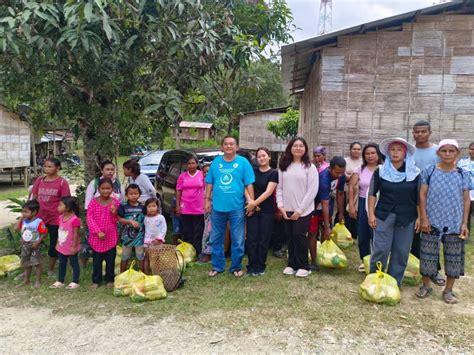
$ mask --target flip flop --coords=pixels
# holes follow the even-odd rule
[[[64,284],[58,281],[57,281],[48,288],[55,289],[63,288],[65,286]]]
[[[75,289],[79,287],[80,285],[76,283],[72,282],[65,288],[69,290],[71,289]]]
[[[208,272],[208,276],[210,277],[214,277],[221,273],[222,272],[219,272],[215,270],[211,270]]]
[[[244,276],[244,272],[241,270],[235,270],[233,273],[233,274],[236,278],[240,278],[240,277]]]

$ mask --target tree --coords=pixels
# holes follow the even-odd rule
[[[202,77],[222,68],[236,68],[246,66],[251,58],[260,54],[263,46],[277,36],[282,27],[274,25],[278,15],[263,10],[261,1],[255,6],[261,19],[274,17],[272,22],[263,22],[258,26],[239,27],[240,14],[251,11],[250,5],[246,1],[176,0],[115,0],[57,1],[14,0],[0,4],[0,71],[2,75],[1,93],[4,103],[13,108],[19,103],[28,103],[32,110],[33,123],[39,127],[46,118],[72,125],[79,130],[84,141],[84,153],[86,160],[86,179],[91,179],[101,159],[116,155],[121,140],[132,140],[153,131],[155,127],[163,122],[176,125],[181,118],[184,99],[190,89],[197,86]]]
[[[267,129],[274,134],[277,138],[284,139],[292,138],[297,136],[298,130],[299,111],[292,108],[288,108],[288,109],[282,116],[278,121],[271,121],[267,123]]]

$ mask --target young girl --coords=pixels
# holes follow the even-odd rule
[[[416,293],[417,298],[427,298],[432,292],[430,285],[430,278],[436,276],[438,272],[438,264],[440,248],[440,243],[443,243],[445,272],[447,279],[445,289],[442,295],[444,301],[450,305],[458,302],[457,298],[453,292],[454,281],[464,274],[464,244],[469,235],[467,224],[470,204],[469,188],[470,178],[468,172],[456,167],[456,161],[459,155],[459,147],[457,141],[450,139],[444,139],[439,144],[437,153],[442,162],[428,166],[421,172],[420,207],[421,220],[420,255],[420,272],[423,277],[423,284]]]
[[[105,259],[106,267],[106,272],[105,279],[108,288],[112,288],[114,280],[114,266],[116,254],[116,247],[118,238],[117,223],[118,220],[117,211],[120,202],[111,196],[113,189],[113,184],[112,180],[108,178],[100,179],[98,188],[100,196],[93,199],[90,203],[87,210],[87,223],[89,230],[89,236],[88,240],[93,252],[93,260],[92,289],[97,289],[102,281],[102,263]]]
[[[61,198],[70,196],[70,190],[68,182],[58,174],[61,168],[61,164],[59,160],[55,158],[49,158],[45,160],[43,167],[45,175],[37,179],[31,191],[31,199],[36,199],[40,205],[40,209],[38,215],[45,223],[48,230],[49,238],[49,246],[48,253],[50,260],[48,270],[48,276],[54,275],[54,269],[58,254],[56,250],[56,246],[58,238],[58,229],[59,217],[58,206]]]
[[[63,197],[60,202],[58,208],[58,212],[61,214],[59,218],[59,224],[58,241],[56,246],[59,262],[58,277],[57,281],[49,288],[61,288],[65,286],[64,283],[68,259],[69,259],[73,272],[72,282],[65,289],[75,289],[79,287],[80,270],[78,258],[78,254],[80,247],[80,240],[79,231],[81,224],[80,218],[78,217],[79,211],[77,201],[75,197]]]
[[[167,231],[167,225],[164,216],[159,213],[160,209],[159,203],[158,199],[154,198],[149,198],[145,203],[146,216],[144,220],[145,232],[144,244],[145,250],[145,273],[148,274],[150,273],[149,256],[147,252],[147,248],[151,245],[155,245],[164,243]]]

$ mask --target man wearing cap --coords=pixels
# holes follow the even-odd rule
[[[384,164],[375,170],[372,176],[368,194],[368,220],[370,227],[374,229],[373,246],[370,265],[370,273],[375,272],[377,263],[382,262],[382,271],[386,266],[390,255],[390,262],[388,266],[388,273],[396,279],[399,287],[401,285],[408,260],[414,230],[419,228],[418,209],[419,169],[415,165],[413,157],[416,148],[402,138],[387,138],[380,143],[380,150],[386,157]]]
[[[413,127],[413,137],[415,141],[415,149],[414,158],[415,164],[421,171],[430,165],[436,164],[440,161],[437,154],[438,146],[430,142],[430,138],[432,133],[430,122],[425,120],[418,120]],[[420,233],[415,233],[412,244],[411,253],[420,259]],[[439,286],[444,286],[445,282],[444,278],[438,273],[433,279],[432,281]],[[439,271],[441,268],[439,264]]]

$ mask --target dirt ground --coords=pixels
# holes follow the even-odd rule
[[[380,327],[375,326],[373,334],[346,334],[342,340],[336,338],[331,327],[322,325],[319,332],[310,336],[304,335],[305,322],[297,319],[285,319],[278,325],[256,328],[250,332],[234,331],[230,321],[228,327],[217,328],[201,325],[198,319],[192,319],[186,323],[177,322],[174,318],[165,318],[157,321],[151,316],[145,317],[128,317],[116,315],[91,318],[74,315],[59,315],[45,308],[24,308],[0,306],[2,317],[0,324],[0,347],[3,353],[28,353],[37,352],[60,353],[118,353],[136,352],[139,347],[141,353],[162,352],[207,353],[237,352],[241,353],[272,352],[306,352],[329,353],[348,351],[355,353],[438,353],[442,352],[453,353],[474,351],[473,347],[466,349],[458,349],[445,344],[443,336],[427,333],[418,329],[391,328],[386,324]],[[230,317],[244,321],[247,313],[236,311],[231,314],[212,315],[212,317]]]

